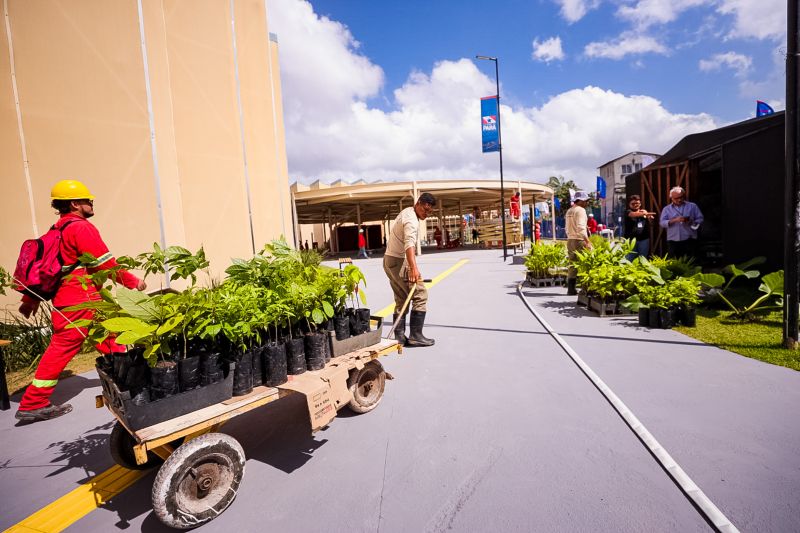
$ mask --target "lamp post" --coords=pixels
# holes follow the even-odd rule
[[[502,140],[501,133],[500,107],[499,84],[499,73],[498,58],[486,56],[476,55],[476,59],[493,61],[495,65],[496,83],[497,107],[498,119],[497,117],[498,139],[498,145],[500,169],[501,214],[502,235],[503,243],[503,256],[504,262],[507,258],[507,243],[506,234],[505,211],[504,183],[503,174]]]
[[[800,73],[797,56],[800,45],[800,14],[797,1],[789,1],[787,9],[786,99],[785,124],[785,164],[784,277],[783,330],[783,342],[785,347],[796,349],[798,345],[798,309],[800,294],[798,275],[798,253],[800,249],[800,228],[797,223],[800,212],[800,162],[798,158],[798,141],[800,134],[800,122],[798,118],[800,99],[797,86]]]

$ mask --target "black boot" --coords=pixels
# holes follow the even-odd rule
[[[397,321],[397,325],[394,331],[395,340],[403,347],[407,342],[407,338],[405,334],[406,318],[405,314],[398,322],[397,320],[398,316],[397,314],[394,314],[394,321]]]
[[[577,280],[576,278],[567,278],[567,295],[572,296],[577,295],[577,290],[576,286]]]
[[[422,311],[416,311],[412,310],[410,317],[410,334],[407,340],[407,346],[417,346],[422,347],[431,346],[435,344],[434,340],[425,337],[422,332],[425,320],[426,312]]]

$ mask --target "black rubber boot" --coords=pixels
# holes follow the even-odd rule
[[[410,333],[406,345],[410,347],[422,347],[431,346],[435,344],[434,340],[425,337],[422,332],[425,320],[426,312],[412,310],[410,316]]]
[[[402,346],[406,345],[407,341],[407,338],[405,334],[406,316],[404,315],[397,324],[394,331],[395,340]],[[397,321],[398,315],[394,314],[394,318],[393,322]]]
[[[576,286],[577,280],[576,278],[567,278],[567,295],[572,296],[577,295],[577,290]]]

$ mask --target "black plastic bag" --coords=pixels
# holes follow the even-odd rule
[[[233,396],[242,396],[252,392],[253,386],[252,363],[252,353],[239,351],[234,354],[235,366],[233,380]]]
[[[220,361],[220,353],[216,352],[201,352],[200,357],[200,386],[205,386],[219,381],[223,379],[223,372]]]
[[[285,346],[284,342],[272,342],[267,344],[264,350],[264,358],[266,370],[266,380],[265,384],[272,387],[280,385],[287,381],[287,358]]]
[[[341,315],[333,317],[335,335],[337,340],[341,341],[346,339],[350,337],[350,318],[346,315]]]
[[[250,350],[249,352],[252,358],[252,364],[253,386],[255,387],[264,384],[265,380],[265,366],[263,363],[263,358],[262,354],[264,350],[264,346],[259,346]]]
[[[302,337],[296,337],[285,341],[285,345],[287,360],[287,373],[291,375],[296,375],[304,373],[306,370],[306,363],[304,341]]]
[[[179,392],[178,366],[175,362],[169,361],[161,361],[154,367],[150,369],[150,376],[151,380],[150,393],[151,400],[154,401],[171,396]]]
[[[200,355],[192,355],[194,356],[187,357],[178,361],[179,371],[179,381],[180,391],[182,392],[194,389],[200,386]]]
[[[370,329],[370,308],[359,308],[355,310],[357,319],[359,334],[367,333]]]
[[[323,332],[308,333],[304,337],[305,349],[304,351],[308,370],[319,370],[325,367],[325,350],[324,345],[327,344],[327,333]]]

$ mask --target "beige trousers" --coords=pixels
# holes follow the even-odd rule
[[[567,239],[567,248],[568,256],[570,263],[567,278],[572,279],[576,278],[577,272],[573,265],[573,262],[576,258],[575,252],[582,250],[586,247],[584,240],[574,239]]]
[[[405,260],[403,259],[385,255],[383,261],[383,268],[389,280],[395,299],[395,313],[398,313],[404,304],[412,286],[401,273]],[[427,290],[421,281],[416,285],[416,289],[412,298],[412,310],[424,312],[427,310],[427,301],[428,297]]]

